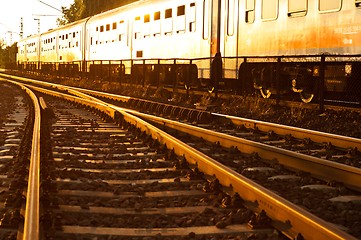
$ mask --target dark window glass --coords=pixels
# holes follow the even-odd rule
[[[245,21],[247,23],[253,23],[255,19],[255,0],[246,0],[246,4]]]
[[[156,12],[154,14],[154,20],[160,20],[160,11]]]
[[[180,16],[185,15],[185,5],[181,5],[183,6],[179,6],[177,9],[177,16]]]
[[[146,23],[150,22],[150,14],[146,14],[144,17],[144,23]]]
[[[172,16],[172,9],[169,9],[165,10],[165,18],[171,18]]]

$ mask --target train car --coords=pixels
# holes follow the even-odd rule
[[[320,61],[305,60],[307,56],[319,55],[324,53],[332,55],[353,55],[361,53],[361,9],[359,0],[320,0],[316,1],[302,0],[263,0],[259,1],[251,0],[244,1],[228,0],[222,2],[222,23],[220,27],[221,44],[220,48],[223,56],[246,56],[250,57],[297,56],[293,60],[279,65],[279,75],[281,91],[291,90],[300,93],[303,102],[310,102],[317,91],[317,84],[319,75]],[[248,84],[253,86],[260,91],[261,95],[266,98],[276,91],[276,75],[277,63],[263,62],[245,64],[241,70],[249,73],[239,73],[243,82],[253,79]],[[327,64],[325,71],[325,85],[327,91],[343,92],[348,90],[347,83],[356,81],[356,76],[352,76],[352,70],[359,67],[357,63],[353,64],[345,62],[341,62],[333,64]],[[238,74],[235,70],[240,61],[229,61],[225,66],[225,78],[236,79]]]
[[[58,32],[57,30],[53,30],[42,34],[39,37],[40,49],[40,53],[39,57],[41,64],[40,68],[43,74],[49,74],[52,72],[56,70],[56,62],[58,58]]]
[[[22,40],[21,40],[17,43],[17,47],[18,49],[16,59],[17,59],[17,63],[20,67],[21,66],[27,61],[26,54],[27,48],[26,41]]]
[[[84,55],[86,44],[87,39],[85,37],[86,28],[86,24],[89,19],[90,18],[86,18],[70,24],[68,24],[57,29],[57,48],[57,57],[54,62],[59,63],[57,69],[61,74],[69,76],[76,76],[82,69],[82,62],[86,60]]]
[[[39,60],[39,37],[37,36],[31,36],[27,38],[20,41],[17,45],[18,46],[17,61],[19,68],[26,70],[34,71],[38,68]]]
[[[148,59],[197,58],[210,56],[210,40],[204,34],[203,28],[204,24],[202,17],[197,18],[196,16],[203,16],[203,0],[195,0],[191,1],[187,0],[178,1],[156,0],[141,1],[100,14],[93,17],[87,22],[87,39],[89,39],[86,53],[86,59],[90,61],[105,60],[131,59],[138,60]],[[143,65],[141,61],[135,62],[131,69],[141,75],[145,72],[146,76],[152,75],[152,72],[157,71],[162,76],[169,76],[171,71],[172,63],[164,64],[161,66],[153,64]],[[183,72],[192,70],[197,72],[196,65],[180,64],[177,68],[178,75],[190,75]],[[211,25],[207,25],[208,32]],[[145,76],[140,76],[140,78],[145,78]]]
[[[85,27],[88,20],[88,18],[67,25],[57,29],[58,39],[58,55],[55,61],[59,62],[63,62],[68,63],[66,62],[83,61],[84,59],[83,55],[85,43],[84,42]]]
[[[33,62],[37,63],[39,60],[39,37],[37,36],[31,36],[19,42],[18,44],[19,52],[18,50],[17,60],[21,63]]]

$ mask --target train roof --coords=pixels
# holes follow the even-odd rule
[[[82,19],[59,27],[45,32],[40,34],[36,34],[23,39],[18,42],[27,41],[32,38],[36,37],[40,37],[44,35],[50,34],[54,32],[64,30],[68,28],[70,28],[77,25],[85,24],[88,22],[96,21],[102,18],[117,14],[120,12],[124,12],[131,11],[135,8],[140,6],[143,8],[147,8],[148,11],[150,6],[153,10],[157,8],[153,4],[169,3],[173,1],[165,0],[141,0],[134,2],[114,9],[101,13]],[[142,12],[139,12],[139,15],[142,15]]]
[[[110,16],[115,14],[119,14],[119,12],[130,12],[134,9],[138,7],[144,8],[148,10],[147,12],[149,12],[150,7],[152,10],[150,11],[156,11],[156,4],[167,3],[171,3],[172,5],[174,1],[164,0],[139,0],[139,1],[128,4],[111,10],[92,16],[89,20],[89,22],[96,21],[102,18]],[[142,11],[136,14],[142,15]]]

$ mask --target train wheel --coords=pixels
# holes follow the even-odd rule
[[[308,92],[303,90],[303,91],[300,92],[300,95],[301,99],[304,103],[308,103],[311,102],[314,96],[314,94],[312,93],[308,93]]]
[[[262,86],[259,90],[262,97],[265,98],[269,98],[271,95],[271,90],[263,88]]]
[[[207,90],[209,93],[213,93],[215,91],[215,87],[211,85],[209,85],[207,86]]]

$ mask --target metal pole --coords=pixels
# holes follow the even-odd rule
[[[321,56],[320,71],[319,79],[320,77],[319,92],[319,109],[320,113],[323,113],[324,111],[324,99],[325,75],[325,56],[323,53]]]
[[[277,58],[276,75],[276,105],[279,105],[280,101],[280,85],[281,87],[280,82],[280,73],[281,67],[280,69],[281,61],[281,57],[279,57]]]
[[[34,20],[38,21],[38,34],[40,34],[40,18],[34,18]]]

